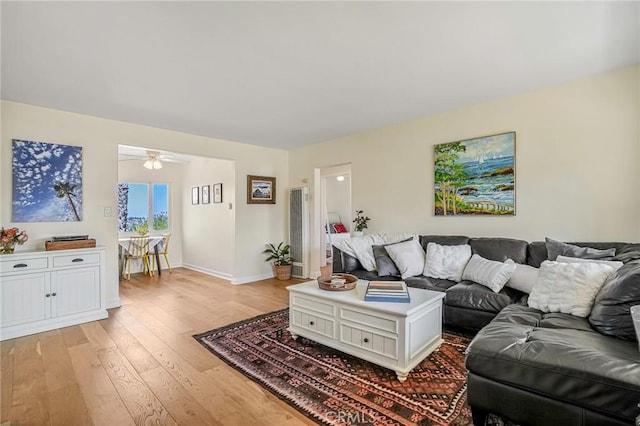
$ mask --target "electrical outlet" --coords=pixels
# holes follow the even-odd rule
[[[112,208],[110,207],[104,207],[104,217],[111,217],[112,215]]]

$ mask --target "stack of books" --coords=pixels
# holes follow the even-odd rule
[[[410,298],[407,286],[404,281],[371,281],[368,285],[364,299],[365,301],[382,302],[405,303],[410,303]]]

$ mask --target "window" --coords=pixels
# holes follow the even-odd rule
[[[159,231],[164,231],[169,230],[169,216],[168,212],[169,198],[169,185],[161,183],[120,183],[118,186],[118,210],[119,232],[136,232],[145,233],[150,230]]]

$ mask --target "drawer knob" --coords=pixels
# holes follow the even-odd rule
[[[23,268],[28,266],[27,264],[23,263],[18,263],[20,264],[16,264],[12,267],[15,268]]]
[[[47,297],[47,298],[51,296],[50,294],[46,294],[45,297]]]
[[[56,296],[58,294],[54,292],[53,294],[52,292],[52,296]]]
[[[73,263],[82,262],[85,260],[82,258],[76,258],[72,260]]]
[[[368,343],[369,341],[369,339],[367,338],[365,338],[363,339],[364,343]]]
[[[309,323],[310,325],[314,325],[314,321],[310,321]]]

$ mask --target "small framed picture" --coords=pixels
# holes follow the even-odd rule
[[[276,204],[276,177],[253,176],[249,175],[247,177],[247,204]]]
[[[210,185],[205,185],[203,186],[202,187],[202,204],[208,204],[211,202],[210,197]]]
[[[213,203],[222,203],[222,183],[217,183],[213,185]]]
[[[191,192],[192,200],[192,205],[196,205],[199,204],[199,187],[192,187],[192,194]]]

